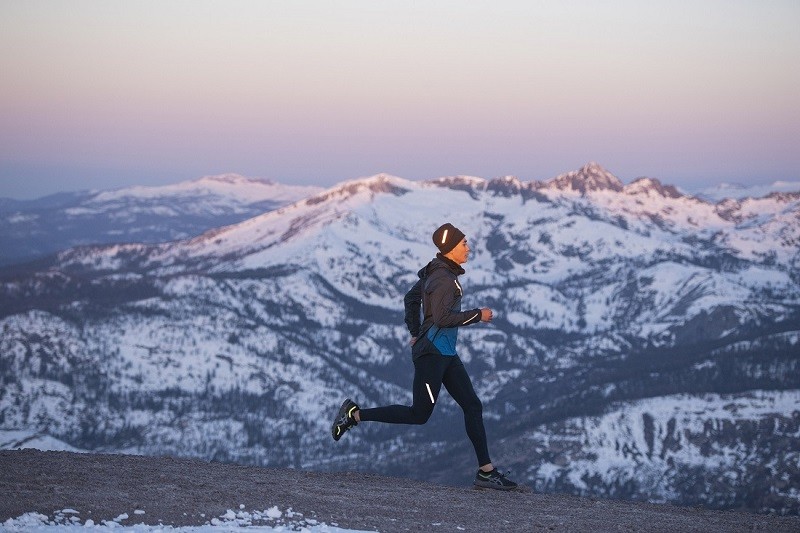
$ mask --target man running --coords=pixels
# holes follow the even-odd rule
[[[494,467],[489,456],[486,436],[482,415],[482,404],[474,390],[469,376],[456,350],[458,328],[492,320],[493,314],[490,308],[478,308],[461,312],[462,289],[457,277],[465,272],[461,265],[467,262],[470,251],[464,232],[447,222],[434,232],[432,238],[439,251],[435,258],[418,273],[420,278],[405,296],[405,321],[410,332],[414,367],[413,402],[411,406],[395,405],[366,409],[362,409],[349,398],[344,401],[333,423],[332,436],[337,442],[344,433],[360,422],[371,421],[398,424],[425,424],[433,412],[442,385],[463,410],[466,432],[473,445],[479,465],[474,484],[479,487],[507,490],[515,489],[518,485],[507,478]],[[425,317],[420,324],[420,303]]]

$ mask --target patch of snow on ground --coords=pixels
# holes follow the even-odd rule
[[[0,430],[0,450],[15,449],[26,449],[31,448],[46,451],[66,451],[78,453],[82,453],[86,451],[72,446],[43,432],[33,432],[25,430]]]
[[[289,508],[283,512],[276,506],[260,511],[246,511],[244,505],[240,505],[240,509],[236,511],[230,510],[200,526],[177,526],[163,525],[125,524],[130,518],[129,513],[123,513],[112,520],[106,520],[96,523],[91,519],[81,520],[79,511],[72,509],[55,510],[52,517],[36,512],[26,513],[16,518],[9,519],[0,524],[0,531],[17,532],[74,532],[90,530],[151,533],[159,532],[194,533],[215,533],[231,531],[264,532],[264,533],[298,531],[310,533],[359,533],[359,530],[343,529],[334,524],[321,523]],[[136,516],[146,515],[144,511],[138,509],[131,511]]]

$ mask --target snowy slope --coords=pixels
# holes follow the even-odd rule
[[[5,201],[0,207],[0,266],[30,260],[61,250],[78,245],[126,242],[161,242],[190,237],[212,228],[237,222],[319,192],[320,188],[282,185],[268,181],[247,178],[234,174],[224,174],[160,187],[133,187],[110,191],[94,191],[57,196],[22,202]]]
[[[759,457],[757,450],[770,445],[770,439],[777,438],[796,443],[800,442],[800,426],[797,419],[800,391],[770,393],[763,391],[752,391],[745,394],[731,395],[708,394],[698,395],[685,394],[641,400],[613,407],[601,416],[572,418],[535,429],[524,436],[524,445],[530,454],[542,459],[528,470],[540,490],[584,494],[597,494],[598,490],[610,497],[636,497],[658,502],[679,499],[692,478],[705,478],[710,488],[708,494],[694,495],[694,503],[700,503],[713,498],[720,507],[737,507],[743,504],[738,485],[745,483],[763,500],[761,511],[769,511],[771,500],[794,502],[790,514],[800,513],[800,487],[796,483],[800,462],[800,449],[797,445],[776,449],[765,464]],[[755,473],[762,469],[762,474],[743,474],[743,463],[759,463],[750,471]],[[771,474],[763,478],[763,470]],[[768,427],[770,436],[763,434]]]
[[[741,200],[747,198],[760,198],[775,193],[786,193],[797,192],[800,188],[800,181],[776,181],[769,184],[748,186],[732,183],[724,183],[692,192],[694,195],[711,202],[718,202],[728,199]]]
[[[420,183],[384,174],[351,181],[233,225],[173,243],[90,246],[62,251],[49,269],[4,275],[0,312],[1,428],[42,431],[80,448],[153,454],[170,453],[214,459],[318,469],[360,468],[405,475],[412,460],[431,478],[456,483],[474,459],[465,444],[456,406],[444,399],[434,423],[417,429],[362,425],[331,449],[329,418],[346,394],[366,406],[409,401],[410,369],[401,300],[416,273],[433,255],[430,233],[445,220],[465,230],[473,252],[463,280],[466,307],[491,306],[497,317],[491,325],[462,330],[460,352],[484,401],[484,412],[499,460],[549,489],[671,501],[760,508],[765,504],[742,497],[758,469],[780,467],[770,459],[777,449],[790,460],[797,449],[795,432],[767,436],[753,450],[712,444],[706,467],[690,461],[653,462],[648,467],[673,480],[699,467],[706,474],[719,471],[723,456],[750,453],[730,487],[736,497],[716,500],[707,474],[684,493],[671,484],[627,483],[621,463],[603,462],[593,470],[577,460],[568,464],[563,483],[548,476],[549,460],[525,443],[547,431],[562,440],[575,433],[574,420],[618,412],[638,421],[642,402],[653,401],[701,411],[691,424],[713,420],[729,401],[759,390],[750,419],[755,424],[797,420],[796,390],[800,390],[800,246],[800,194],[790,193],[721,204],[708,203],[647,178],[625,185],[597,164],[542,182],[455,176]],[[577,443],[585,457],[603,457],[609,441],[593,437]],[[789,510],[794,493],[783,491],[769,505]],[[723,443],[737,423],[707,438]],[[588,485],[570,481],[583,472],[598,481]],[[755,405],[776,404],[775,416]],[[797,472],[781,471],[790,481],[797,483]],[[622,440],[629,428],[613,426]]]
[[[207,198],[220,204],[227,201],[230,209],[240,209],[244,205],[266,201],[283,204],[290,203],[300,198],[320,192],[321,188],[310,186],[289,186],[266,180],[249,178],[236,174],[229,173],[220,175],[208,176],[171,185],[146,187],[139,186],[110,191],[97,191],[88,204],[102,209],[112,202],[125,202],[133,199],[162,201],[167,198],[176,200],[182,198]]]

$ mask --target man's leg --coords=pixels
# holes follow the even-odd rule
[[[456,355],[448,366],[443,377],[443,383],[448,392],[463,410],[466,432],[474,447],[479,467],[491,467],[491,460],[489,456],[486,434],[482,416],[482,404],[475,391],[461,359]]]
[[[413,402],[412,406],[394,405],[358,410],[358,421],[372,421],[396,424],[422,424],[426,423],[433,411],[440,389],[446,361],[444,357],[436,354],[430,354],[421,357],[414,361],[415,371],[413,385]]]

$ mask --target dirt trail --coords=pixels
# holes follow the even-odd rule
[[[82,523],[91,518],[97,524],[126,513],[130,516],[122,524],[200,525],[231,510],[262,511],[274,506],[284,512],[282,524],[302,526],[316,521],[345,528],[386,532],[405,531],[540,531],[585,532],[610,531],[643,532],[800,532],[800,517],[777,517],[738,512],[723,512],[671,506],[530,493],[502,493],[436,485],[412,480],[357,473],[324,473],[233,465],[167,457],[151,457],[17,450],[0,452],[0,522],[34,511],[50,516],[61,509],[79,510]],[[290,508],[297,514],[287,522],[286,510]],[[136,508],[145,514],[133,514]]]

